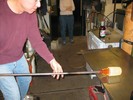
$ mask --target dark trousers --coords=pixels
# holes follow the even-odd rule
[[[72,15],[60,15],[60,26],[61,30],[60,28],[61,32],[61,36],[63,41],[66,41],[66,32],[68,28],[69,38],[69,39],[73,39],[73,34],[74,20],[74,16]]]

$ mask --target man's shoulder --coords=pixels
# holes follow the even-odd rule
[[[0,13],[1,11],[4,12],[7,8],[7,0],[0,0]]]
[[[0,6],[4,5],[7,1],[8,0],[0,0]]]

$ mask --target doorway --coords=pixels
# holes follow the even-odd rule
[[[54,40],[60,37],[61,35],[60,36],[60,31],[59,16],[59,0],[55,0],[54,4],[50,5],[52,6],[52,10],[54,11],[50,16],[50,20],[51,32],[51,36],[52,40]],[[82,35],[82,23],[81,8],[80,10],[81,6],[81,0],[74,0],[75,7],[75,11],[73,12],[74,16],[74,36],[78,36]],[[68,35],[67,33],[66,35]]]

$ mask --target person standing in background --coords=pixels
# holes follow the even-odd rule
[[[66,32],[68,27],[69,39],[70,43],[73,43],[74,42],[73,37],[73,32],[74,22],[74,18],[73,11],[75,10],[75,6],[73,0],[60,0],[59,6],[60,10],[60,24],[62,41],[63,44],[66,44]]]

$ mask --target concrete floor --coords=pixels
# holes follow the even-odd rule
[[[64,77],[64,79],[57,80],[52,78],[51,76],[38,77],[34,77],[33,80],[32,84],[29,91],[30,94],[38,96],[40,99],[41,100],[90,100],[88,92],[88,87],[93,84],[88,80],[90,80],[89,75],[68,75]],[[82,51],[86,51],[87,50],[87,46],[86,37],[84,36],[75,36],[74,39],[74,43],[70,45],[69,41],[66,45],[62,45],[60,42],[60,38],[58,41],[58,45],[57,43],[56,46],[57,48],[54,47],[51,51],[54,55],[56,59],[62,66],[64,70],[64,72],[77,71],[86,71],[85,65],[86,63],[82,54]],[[37,61],[37,72],[51,72],[51,68],[49,66],[41,57],[37,55],[36,59]]]
[[[39,100],[90,100],[88,91],[88,87],[91,85],[95,84],[95,79],[94,82],[89,80],[91,80],[89,76],[90,75],[67,75],[62,79],[58,80],[54,79],[50,76],[33,77],[32,83],[29,90],[28,94],[33,95],[40,98]],[[51,51],[54,55],[56,59],[62,66],[64,70],[64,72],[83,71],[86,71],[86,66],[85,68],[86,63],[82,54],[84,52],[82,51],[87,51],[87,46],[86,37],[84,36],[75,36],[74,39],[74,43],[72,44],[71,45],[68,41],[66,45],[62,45],[60,42],[60,38],[58,41],[55,47],[55,43],[54,45],[54,49],[51,49]],[[52,72],[52,71],[48,64],[38,55],[36,55],[36,63],[37,63],[36,67],[36,71],[37,73]],[[3,100],[1,96],[0,100]]]

